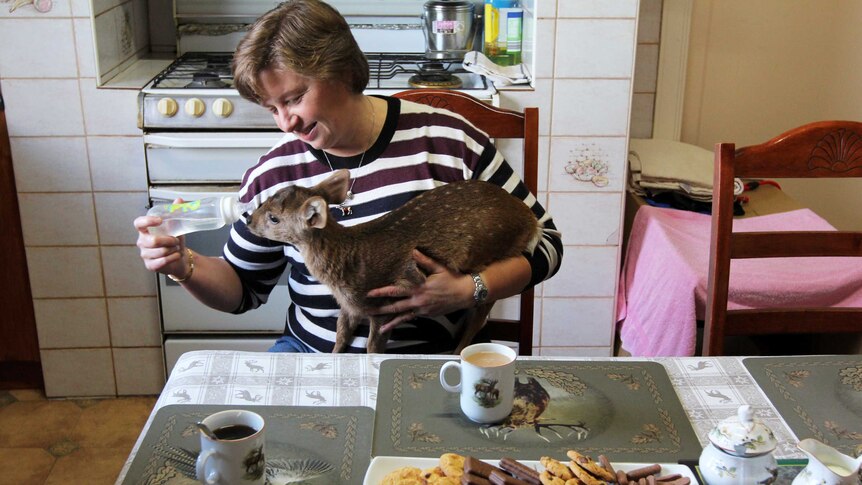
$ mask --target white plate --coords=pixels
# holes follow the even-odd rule
[[[411,466],[424,470],[439,465],[439,458],[400,457],[384,456],[373,457],[364,479],[363,485],[379,485],[386,474],[400,467]],[[661,464],[662,468],[660,475],[679,474],[690,479],[692,485],[696,485],[698,482],[690,468],[684,465],[676,464]],[[628,471],[651,465],[654,463],[619,463],[611,462],[612,466],[617,470]],[[518,460],[523,464],[534,468],[541,472],[545,469],[538,461]],[[498,460],[482,460],[497,466]],[[566,459],[564,463],[570,461]]]

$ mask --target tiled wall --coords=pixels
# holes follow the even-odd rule
[[[552,214],[563,235],[565,254],[560,272],[537,289],[535,344],[538,355],[609,356],[613,351],[616,282],[619,264],[620,231],[635,49],[635,34],[639,5],[637,1],[568,0],[556,2],[533,0],[524,3],[527,10],[537,18],[535,31],[525,33],[525,39],[535,35],[537,48],[526,61],[535,65],[535,91],[506,90],[501,93],[503,107],[539,106],[540,113],[539,198]]]
[[[56,1],[50,14],[37,14],[29,4],[11,13],[0,3],[0,83],[5,97],[47,393],[51,396],[84,396],[158,393],[164,381],[154,277],[139,262],[131,220],[146,209],[146,179],[140,130],[136,126],[136,89],[97,89],[89,5],[88,0]],[[535,37],[537,50],[524,55],[535,59],[535,90],[502,92],[501,102],[508,107],[540,107],[540,199],[550,209],[563,233],[566,254],[560,274],[537,289],[535,352],[544,355],[610,355],[612,348],[616,277],[618,270],[623,187],[633,77],[638,0],[525,0],[525,8],[537,24],[528,23],[527,38]],[[587,164],[596,172],[589,177]]]
[[[641,0],[637,37],[637,48],[634,77],[634,86],[632,104],[631,127],[631,138],[651,138],[653,134],[653,125],[657,83],[662,11],[662,0]]]
[[[28,4],[9,14],[10,3],[0,3],[0,85],[4,97],[40,346],[47,395],[52,396],[92,396],[159,393],[164,381],[154,277],[139,262],[131,220],[146,210],[146,178],[140,130],[136,126],[136,90],[97,90],[89,1],[55,1],[51,11],[41,15]]]

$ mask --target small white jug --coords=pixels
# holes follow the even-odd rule
[[[808,456],[808,465],[796,476],[791,485],[807,485],[811,484],[834,485],[860,485],[860,467],[862,467],[862,456],[854,459],[817,440],[808,438],[798,442],[798,448]]]

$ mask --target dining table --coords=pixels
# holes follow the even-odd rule
[[[368,411],[353,416],[354,432],[361,436],[370,434],[374,413],[391,412],[394,401],[406,400],[402,389],[392,388],[390,383],[393,364],[407,365],[423,371],[428,384],[429,396],[444,394],[434,369],[447,359],[456,358],[450,355],[326,354],[213,351],[190,351],[182,355],[174,367],[117,480],[116,484],[135,483],[136,456],[147,451],[147,442],[165,426],[159,411],[165,409],[216,409],[227,406],[245,407],[264,406],[258,409],[305,410],[317,408],[322,412],[343,409]],[[796,460],[806,457],[797,447],[799,439],[789,424],[788,412],[776,406],[774,392],[764,388],[764,383],[788,373],[767,371],[768,378],[757,378],[750,370],[757,361],[736,356],[710,357],[596,357],[520,356],[517,362],[537,377],[543,370],[565,376],[569,369],[610,369],[606,374],[626,383],[616,391],[605,391],[606,407],[622,406],[626,399],[623,393],[635,389],[634,384],[642,375],[646,387],[660,388],[662,379],[668,380],[671,390],[663,397],[664,401],[678,401],[685,419],[690,423],[696,441],[685,444],[687,457],[696,459],[704,445],[709,444],[708,433],[723,420],[736,414],[741,404],[750,405],[756,418],[773,431],[777,442],[774,454],[778,460]],[[611,371],[645,365],[661,374],[659,380],[644,374]],[[856,355],[842,366],[862,373],[862,363]],[[508,443],[508,453],[518,455],[517,444]],[[781,384],[779,391],[789,395],[794,387]],[[374,450],[358,449],[356,455],[372,455]],[[442,420],[457,419],[451,415],[440,418],[438,412],[435,417]],[[433,407],[435,401],[426,397],[424,402]],[[440,397],[457,403],[457,397]],[[831,398],[827,397],[821,400],[827,406]],[[423,384],[410,380],[410,386]]]

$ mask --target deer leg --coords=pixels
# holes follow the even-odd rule
[[[342,353],[347,347],[353,336],[358,325],[359,319],[349,314],[342,309],[339,315],[337,322],[335,345],[334,344],[333,353]]]
[[[385,322],[385,320],[373,317],[369,318],[369,335],[367,343],[367,353],[385,353],[388,337],[388,333],[385,334],[380,332],[380,328]]]
[[[466,315],[464,327],[458,346],[455,350],[455,355],[459,354],[467,346],[471,343],[484,325],[494,303],[485,303],[472,310]]]

